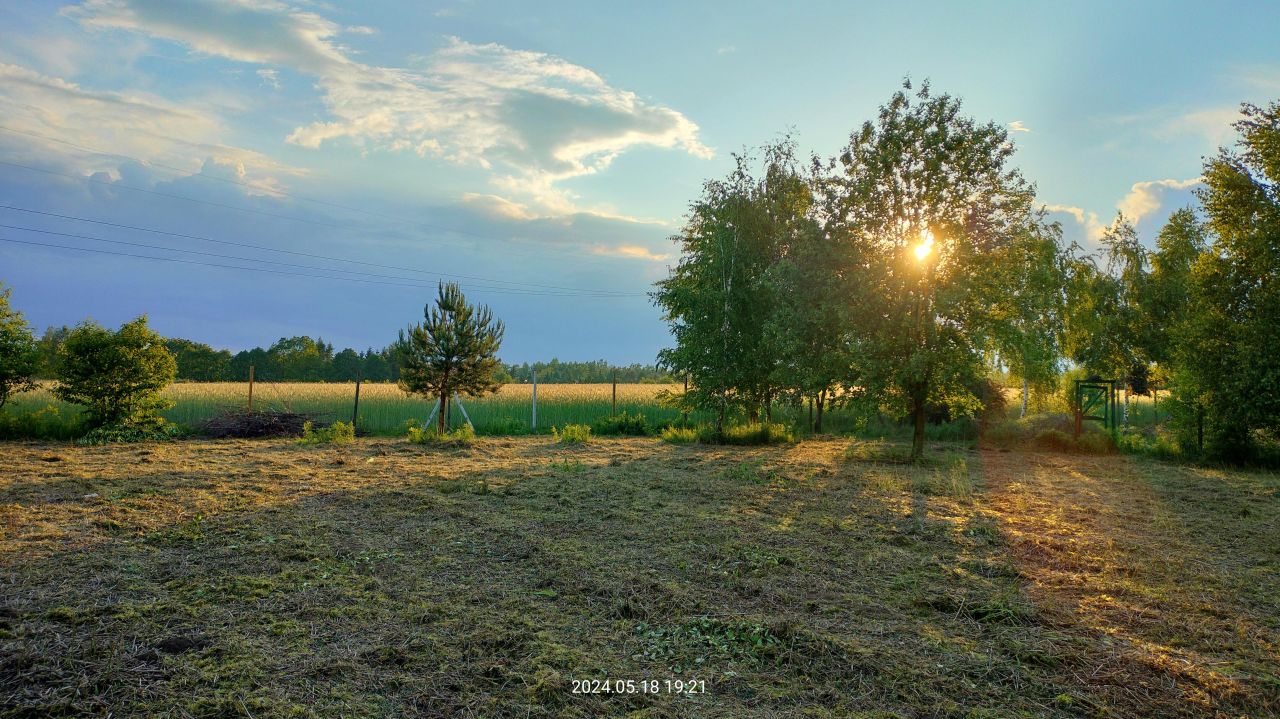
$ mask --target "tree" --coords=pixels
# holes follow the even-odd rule
[[[11,289],[0,286],[0,409],[4,406],[11,396],[35,387],[34,377],[39,369],[41,357],[34,337],[21,312],[11,309],[10,305]]]
[[[363,361],[360,355],[352,349],[346,348],[334,355],[331,361],[327,379],[334,381],[353,381],[364,376],[361,373]]]
[[[228,350],[216,350],[206,344],[178,338],[170,338],[165,341],[166,348],[174,355],[177,365],[176,379],[206,382],[222,381],[230,379],[229,375],[232,356]]]
[[[1249,456],[1259,435],[1280,439],[1280,321],[1280,101],[1263,108],[1245,103],[1241,118],[1235,125],[1241,136],[1235,152],[1224,148],[1204,165],[1204,188],[1198,192],[1212,239],[1208,249],[1197,256],[1191,268],[1186,322],[1175,336],[1174,356],[1177,367],[1175,399],[1181,410],[1174,415],[1185,444],[1198,445],[1202,426],[1210,453],[1231,460]]]
[[[62,344],[71,332],[71,328],[64,325],[58,328],[48,327],[36,343],[40,357],[36,375],[39,379],[52,379],[56,378],[58,352]]]
[[[111,424],[143,425],[159,421],[157,412],[169,405],[160,398],[160,392],[175,379],[177,362],[166,348],[164,338],[150,329],[145,315],[123,325],[115,333],[87,320],[70,331],[59,352],[58,381],[53,393],[60,399],[85,406],[90,425],[94,427]]]
[[[983,356],[1000,324],[1013,321],[990,311],[995,302],[988,291],[1005,289],[998,280],[994,259],[1034,222],[1030,209],[1035,193],[1016,170],[1005,168],[1014,150],[1005,129],[993,122],[982,125],[960,115],[960,101],[946,95],[932,96],[927,82],[912,97],[909,80],[880,111],[877,121],[864,123],[840,156],[827,232],[839,242],[849,321],[859,344],[856,368],[848,382],[863,402],[905,411],[913,420],[912,459],[922,456],[927,405],[935,402],[960,413],[971,413],[981,404],[970,388],[977,385],[985,369]]]
[[[1150,254],[1151,269],[1147,281],[1144,318],[1148,327],[1146,352],[1151,361],[1165,368],[1172,364],[1176,352],[1177,332],[1186,324],[1191,301],[1190,291],[1195,263],[1208,246],[1205,229],[1191,209],[1185,208],[1173,212],[1157,237],[1157,250]]]
[[[458,393],[473,396],[496,392],[500,387],[494,376],[501,363],[496,357],[505,329],[502,321],[494,319],[488,307],[470,305],[456,283],[440,283],[434,308],[429,304],[424,307],[425,322],[402,331],[394,346],[400,367],[399,385],[404,391],[439,398],[438,432],[446,432],[450,397]]]
[[[994,276],[999,285],[991,290],[993,316],[1000,321],[994,323],[994,339],[1002,364],[1023,382],[1021,415],[1026,416],[1030,387],[1046,388],[1053,385],[1058,375],[1062,350],[1066,304],[1064,290],[1067,268],[1067,255],[1061,245],[1060,226],[1035,223],[1016,235],[1008,246],[998,252],[993,265],[1001,271]]]
[[[736,166],[726,179],[708,181],[680,233],[671,239],[681,245],[681,259],[668,278],[659,282],[652,298],[661,307],[676,339],[676,347],[661,350],[658,363],[678,376],[689,376],[692,385],[684,400],[692,406],[716,411],[716,432],[722,431],[729,408],[740,407],[753,419],[762,405],[767,412],[776,388],[774,371],[780,358],[767,344],[765,328],[773,309],[775,287],[766,278],[769,268],[781,257],[791,234],[799,228],[812,201],[810,190],[795,170],[794,143],[785,139],[764,149],[764,171],[758,179],[752,174],[750,155],[735,155]]]

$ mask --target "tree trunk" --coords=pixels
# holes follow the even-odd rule
[[[810,431],[815,431],[814,418],[814,398],[810,397],[808,401],[808,408]]]
[[[1025,376],[1023,379],[1022,393],[1021,412],[1020,417],[1025,418],[1027,413],[1029,392],[1029,384],[1027,379]]]
[[[912,390],[912,413],[914,421],[912,448],[910,458],[912,462],[918,462],[923,455],[926,415],[926,400],[927,394],[925,385],[921,383]]]
[[[765,420],[768,424],[772,422],[772,396],[770,392],[765,392],[764,409]]]
[[[816,420],[814,426],[814,433],[821,433],[823,430],[823,413],[826,390],[823,390],[818,393],[816,405],[817,404]]]
[[[447,417],[449,405],[449,398],[446,394],[442,392],[439,399],[440,403],[440,407],[437,422],[437,433],[443,435],[447,430]]]

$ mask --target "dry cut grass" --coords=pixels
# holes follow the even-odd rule
[[[205,441],[104,448],[14,443],[0,448],[0,716],[328,717],[1012,717],[1265,717],[1280,711],[1276,474],[1194,470],[1108,459],[936,447],[923,467],[904,464],[898,445],[832,440],[762,448],[677,447],[649,439],[602,440],[565,448],[544,437],[484,438],[470,448],[444,449],[373,438],[338,447],[304,447],[284,441]],[[572,679],[675,679],[704,678],[705,695],[573,695]]]

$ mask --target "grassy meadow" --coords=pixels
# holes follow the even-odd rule
[[[0,495],[0,715],[19,717],[615,717],[678,718],[1101,717],[1270,717],[1280,711],[1280,474],[1182,466],[1126,455],[1086,456],[934,442],[920,465],[902,463],[908,447],[900,442],[829,437],[770,447],[669,446],[653,438],[604,439],[568,447],[544,437],[488,437],[467,448],[442,448],[379,437],[333,446],[304,446],[289,440],[198,440],[92,447],[53,443],[8,444]],[[658,681],[659,693],[574,693],[580,680]],[[666,680],[701,680],[696,693],[671,693]]]

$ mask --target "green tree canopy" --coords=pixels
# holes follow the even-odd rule
[[[971,390],[985,369],[983,354],[993,344],[998,325],[1012,323],[1012,317],[991,311],[1001,300],[990,293],[1010,291],[996,276],[1001,272],[994,261],[1033,226],[1033,189],[1008,162],[1014,151],[1004,128],[994,123],[980,124],[960,114],[960,101],[947,95],[932,95],[927,82],[914,94],[908,81],[880,111],[877,120],[863,125],[840,156],[828,231],[840,243],[850,323],[858,338],[857,371],[849,380],[864,400],[893,409],[905,410],[914,420],[913,458],[922,453],[926,405],[935,402],[963,412],[975,410],[979,402]]]
[[[1173,352],[1179,368],[1177,398],[1184,411],[1180,413],[1180,425],[1187,440],[1199,429],[1192,426],[1192,418],[1203,419],[1210,452],[1225,457],[1245,457],[1251,452],[1258,434],[1280,439],[1280,264],[1280,105],[1280,101],[1265,108],[1246,104],[1235,126],[1241,136],[1235,151],[1224,149],[1204,164],[1204,187],[1199,193],[1212,241],[1206,251],[1199,253],[1190,271],[1188,318],[1176,338]]]

